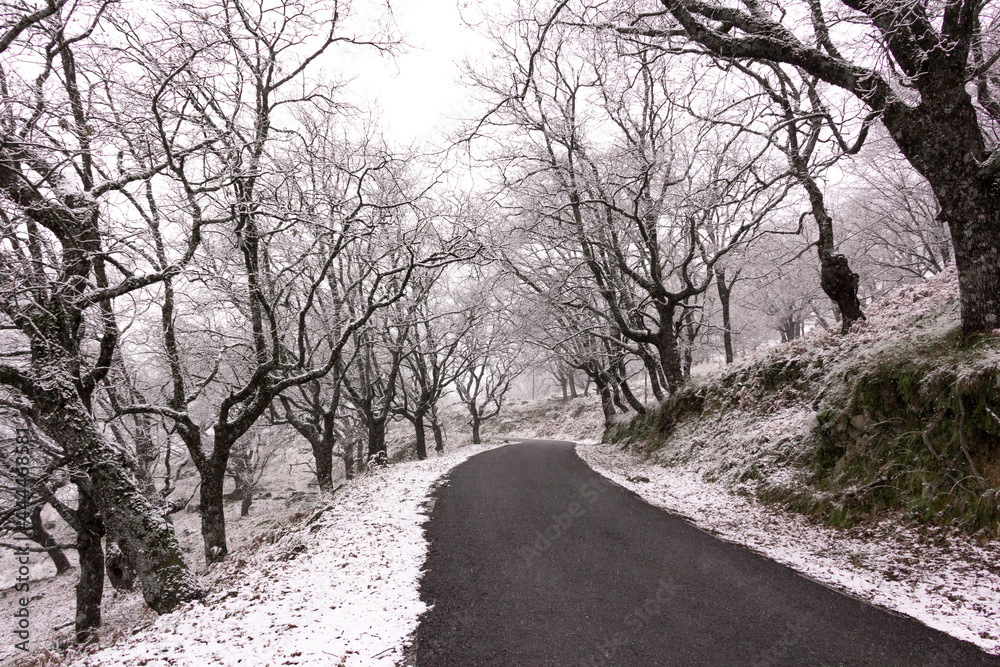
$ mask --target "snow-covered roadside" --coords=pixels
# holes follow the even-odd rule
[[[404,644],[426,606],[419,600],[418,585],[427,548],[422,526],[426,519],[425,503],[435,481],[457,464],[496,445],[467,446],[438,458],[398,464],[364,475],[334,495],[328,504],[318,504],[311,517],[247,559],[247,563],[227,562],[212,595],[206,601],[190,604],[160,618],[121,642],[81,658],[72,664],[81,667],[104,665],[143,665],[147,667],[224,665],[264,667],[282,665],[394,665],[402,660]]]
[[[651,504],[685,517],[697,526],[724,539],[745,546],[810,577],[866,601],[912,616],[925,624],[975,644],[991,653],[1000,654],[1000,553],[994,541],[985,547],[977,547],[966,538],[953,538],[942,533],[932,539],[894,524],[883,524],[856,535],[810,524],[805,518],[727,491],[723,484],[704,481],[696,470],[648,464],[640,456],[611,445],[579,444],[576,452],[594,469],[632,491]]]

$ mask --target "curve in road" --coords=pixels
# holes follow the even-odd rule
[[[476,455],[454,469],[438,490],[426,531],[430,545],[420,596],[432,608],[422,617],[411,652],[416,665],[518,665],[1000,665],[1000,659],[912,619],[870,606],[805,578],[789,568],[703,532],[675,516],[648,505],[637,496],[594,472],[576,455],[573,442],[523,441]]]

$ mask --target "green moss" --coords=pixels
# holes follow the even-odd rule
[[[903,510],[912,518],[924,522],[956,524],[970,531],[996,527],[1000,516],[992,489],[1000,484],[1000,421],[994,418],[1000,398],[993,371],[964,372],[960,378],[957,370],[968,354],[959,349],[952,357],[936,349],[934,354],[901,361],[886,360],[857,375],[845,408],[839,414],[829,409],[819,414],[816,441],[811,463],[815,488],[832,499],[810,508],[807,513],[832,525],[849,525],[879,512]]]
[[[705,395],[691,389],[685,389],[656,408],[647,412],[646,416],[637,416],[628,422],[613,425],[604,432],[603,443],[641,444],[647,452],[657,451],[665,444],[678,424],[685,419],[692,417],[699,418],[705,410]]]
[[[738,368],[698,391],[686,388],[644,417],[608,430],[606,440],[652,452],[667,446],[678,425],[686,420],[703,420],[773,400],[811,404],[818,410],[806,453],[797,460],[807,473],[807,486],[791,491],[768,486],[768,468],[749,460],[742,480],[754,482],[760,497],[834,526],[847,527],[891,511],[914,521],[955,525],[974,532],[986,528],[1000,535],[1000,370],[982,352],[1000,348],[1000,338],[991,335],[963,339],[958,326],[943,336],[921,338],[908,347],[833,369],[819,357],[783,358],[775,354],[760,362]],[[782,392],[780,400],[771,398],[774,392]]]

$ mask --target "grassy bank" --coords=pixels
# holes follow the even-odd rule
[[[993,336],[961,339],[955,275],[949,272],[922,284],[902,288],[868,310],[868,319],[843,337],[821,331],[748,360],[690,386],[649,415],[612,427],[604,439],[644,450],[662,464],[694,464],[706,478],[725,480],[741,491],[781,503],[832,525],[846,527],[894,512],[909,521],[955,526],[986,539],[1000,537],[1000,338]]]

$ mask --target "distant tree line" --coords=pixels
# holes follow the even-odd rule
[[[997,10],[991,3],[829,2],[720,4],[682,0],[619,3],[559,2],[517,5],[506,14],[489,12],[482,24],[493,45],[492,59],[469,68],[469,78],[490,106],[466,135],[482,169],[493,169],[493,194],[510,212],[493,251],[546,317],[534,344],[552,359],[557,377],[570,367],[594,381],[610,421],[616,412],[645,411],[630,383],[642,381],[659,401],[677,390],[688,378],[695,356],[733,361],[739,351],[764,342],[771,331],[790,341],[812,327],[848,329],[864,317],[863,304],[902,281],[919,280],[955,265],[959,278],[964,333],[990,332],[1000,324],[1000,216],[996,164]]]

